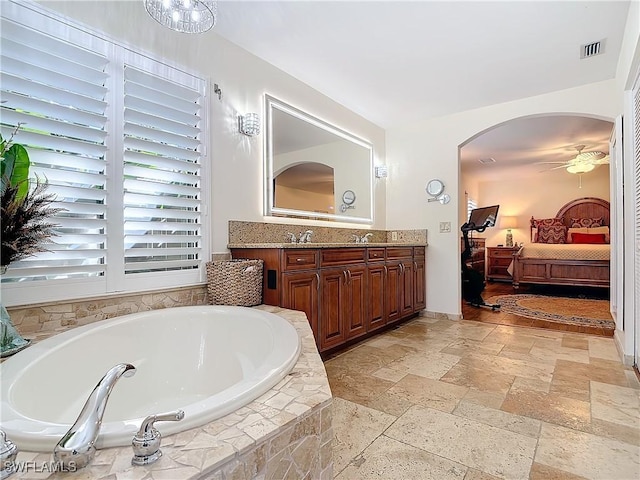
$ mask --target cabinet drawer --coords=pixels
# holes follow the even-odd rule
[[[413,255],[413,247],[387,247],[387,259],[407,258],[411,258]]]
[[[365,248],[344,248],[342,249],[325,249],[321,250],[321,259],[320,263],[322,267],[360,263],[365,263]]]
[[[500,258],[507,258],[511,259],[513,256],[514,251],[512,250],[505,250],[499,249],[501,250],[491,250],[491,257]]]
[[[489,262],[491,266],[502,266],[506,267],[510,265],[512,258],[508,257],[510,258],[491,258]]]
[[[414,257],[417,258],[424,258],[425,256],[425,247],[414,247]]]
[[[302,250],[285,250],[283,253],[283,271],[292,271],[310,269],[314,269],[318,267],[318,250],[306,249]]]
[[[383,248],[368,248],[367,251],[367,258],[369,262],[376,261],[383,261],[385,258],[385,249]]]

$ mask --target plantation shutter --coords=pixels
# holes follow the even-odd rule
[[[54,242],[46,246],[50,251],[13,263],[3,278],[2,282],[104,276],[106,260],[106,144],[107,74],[106,42],[74,30],[70,36],[78,39],[84,36],[83,43],[91,45],[90,50],[68,41],[60,40],[29,26],[1,18],[1,110],[2,134],[5,139],[9,138],[17,125],[22,125],[13,140],[26,146],[31,160],[30,177],[49,182],[47,192],[58,196],[54,206],[64,208],[51,221],[56,224]]]
[[[124,72],[124,230],[125,274],[155,271],[198,269],[201,263],[201,192],[200,163],[202,150],[200,113],[203,99],[200,90],[125,64]]]
[[[640,363],[640,324],[638,320],[640,317],[640,77],[636,79],[636,85],[633,91],[634,115],[633,113],[634,141],[634,190],[634,241],[633,246],[630,250],[634,258],[634,293],[635,303],[634,307],[635,313],[635,332],[634,363],[637,367]]]

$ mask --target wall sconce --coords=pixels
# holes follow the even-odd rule
[[[251,137],[260,134],[260,119],[258,113],[245,113],[247,114],[238,116],[238,120],[239,132],[246,135]]]
[[[513,216],[501,216],[500,227],[507,229],[505,244],[506,247],[513,247],[513,237],[511,229],[517,228],[517,218]]]
[[[381,166],[376,166],[374,170],[375,172],[375,177],[378,178],[387,178],[388,174],[388,170],[387,166],[383,165],[379,165]]]

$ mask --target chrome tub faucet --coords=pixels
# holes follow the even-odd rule
[[[178,411],[168,413],[152,415],[145,418],[138,432],[134,437],[132,441],[132,445],[134,453],[132,460],[132,465],[146,465],[156,462],[162,455],[160,448],[162,434],[154,427],[154,423],[160,421],[179,421],[183,419],[185,415],[183,410],[176,410]]]
[[[123,376],[130,377],[135,374],[136,369],[133,365],[122,363],[111,368],[98,383],[87,400],[74,424],[58,443],[54,449],[54,460],[66,468],[72,469],[83,468],[92,460],[96,451],[95,445],[101,426],[103,417],[109,396],[116,382]]]

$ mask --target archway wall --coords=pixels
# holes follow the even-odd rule
[[[427,310],[459,318],[460,312],[460,228],[464,197],[459,172],[458,151],[460,146],[476,135],[498,124],[517,118],[534,115],[565,114],[583,115],[612,120],[622,111],[622,101],[616,89],[616,83],[614,79],[582,86],[422,121],[387,130],[386,147],[389,175],[387,179],[386,214],[386,224],[388,230],[424,228],[428,229],[427,268]],[[451,202],[445,206],[437,202],[428,203],[424,187],[430,178],[439,178],[446,184],[446,191],[451,197]],[[451,232],[439,233],[441,222],[450,222]]]

